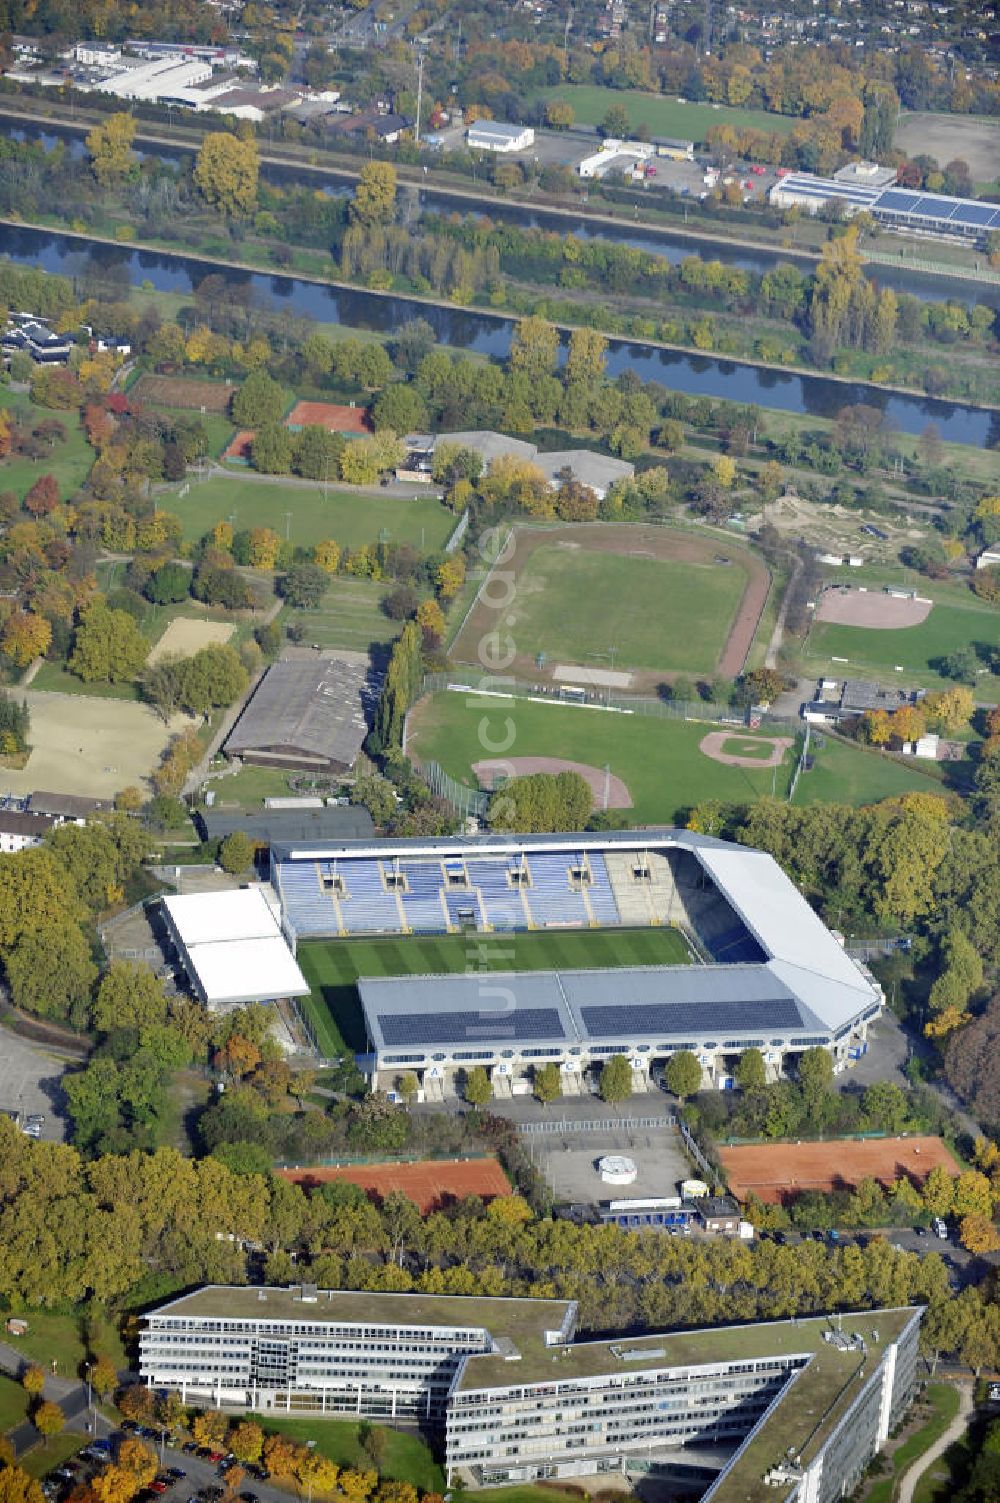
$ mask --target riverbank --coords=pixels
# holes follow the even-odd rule
[[[396,164],[398,183],[412,188],[433,189],[466,202],[482,211],[511,209],[529,214],[542,213],[566,220],[581,220],[597,228],[620,230],[630,222],[626,213],[603,212],[549,195],[509,196],[485,181],[469,188],[465,180],[429,165]],[[675,216],[645,202],[634,224],[649,233],[673,237],[690,242],[775,255],[815,264],[820,258],[820,248],[787,244],[787,230],[771,233],[762,227],[755,236],[742,229],[731,232],[714,222],[691,230],[682,206]],[[942,262],[917,258],[917,245],[900,247],[861,246],[862,260],[873,267],[1000,287],[1000,271],[959,260]],[[322,149],[313,145],[298,150],[291,144],[276,149],[272,143],[258,152],[261,165],[287,170],[306,170],[321,176],[351,182],[358,180],[363,163],[356,167],[347,162],[322,160]],[[55,111],[48,100],[33,101],[25,95],[14,105],[0,96],[0,117],[36,125],[49,125],[82,135],[108,112],[91,109],[68,115]],[[171,126],[165,133],[139,121],[135,144],[196,153],[206,132],[187,124]],[[964,252],[964,247],[941,247],[951,252]],[[812,226],[810,222],[798,227],[806,234]]]
[[[76,243],[108,246],[120,252],[152,253],[179,263],[188,262],[214,269],[285,279],[362,296],[388,304],[392,302],[454,313],[467,312],[499,326],[513,326],[519,316],[514,312],[487,307],[462,305],[449,300],[425,294],[375,289],[342,279],[293,267],[281,270],[237,257],[204,254],[186,249],[181,251],[162,241],[133,238],[124,241],[109,235],[70,229],[55,221],[17,219],[0,215],[0,224],[13,230],[26,229],[57,235]],[[610,346],[626,346],[696,359],[708,359],[724,365],[786,377],[828,382],[845,390],[892,394],[906,399],[940,400],[943,405],[987,413],[1000,412],[1000,403],[950,398],[930,399],[922,390],[884,383],[873,384],[855,377],[713,351],[632,333],[608,335]],[[554,319],[555,327],[567,335],[583,325]]]

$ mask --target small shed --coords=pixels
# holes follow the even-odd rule
[[[27,1335],[29,1331],[29,1324],[28,1320],[22,1317],[17,1317],[11,1316],[6,1319],[5,1326],[6,1334],[15,1337],[22,1337]]]

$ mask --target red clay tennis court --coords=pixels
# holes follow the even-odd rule
[[[941,1139],[933,1136],[768,1144],[720,1147],[718,1156],[726,1172],[732,1193],[742,1202],[751,1191],[763,1202],[775,1204],[787,1201],[806,1190],[828,1191],[853,1188],[864,1178],[876,1179],[885,1187],[906,1175],[919,1186],[933,1167],[941,1166],[954,1175],[959,1167]]]
[[[314,401],[298,401],[286,419],[286,425],[292,428],[300,428],[306,426],[321,426],[334,433],[345,433],[368,434],[373,430],[365,408]]]
[[[449,1202],[475,1195],[487,1200],[512,1194],[510,1183],[496,1159],[483,1159],[318,1167],[278,1171],[284,1178],[307,1187],[335,1180],[346,1180],[359,1186],[371,1196],[381,1199],[391,1191],[401,1191],[425,1214]]]

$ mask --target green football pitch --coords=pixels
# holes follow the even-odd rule
[[[681,100],[674,96],[658,95],[635,90],[625,91],[605,86],[585,84],[563,84],[539,91],[538,100],[546,104],[558,99],[572,104],[577,122],[599,125],[613,105],[624,107],[632,130],[644,123],[652,134],[701,143],[712,126],[728,125],[739,131],[750,128],[769,133],[788,134],[795,126],[796,118],[753,109]]]
[[[619,667],[712,673],[722,652],[748,582],[744,567],[722,568],[706,564],[541,546],[533,549],[518,580],[516,596],[507,619],[521,653],[534,657],[543,649],[553,661],[577,663],[604,658],[609,643],[615,644],[615,662]],[[601,601],[600,611],[592,609],[595,601]]]
[[[679,931],[667,928],[562,930],[555,932],[500,933],[303,941],[298,947],[297,960],[312,990],[302,1001],[315,1031],[320,1050],[327,1058],[365,1049],[366,1039],[356,983],[360,977],[414,976],[547,969],[593,969],[682,964],[692,959],[687,943]]]

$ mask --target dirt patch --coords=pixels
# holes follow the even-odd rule
[[[486,1200],[511,1194],[511,1186],[498,1162],[492,1158],[484,1159],[323,1167],[277,1171],[283,1178],[306,1187],[343,1179],[361,1187],[373,1198],[380,1200],[393,1191],[403,1192],[425,1214],[448,1204],[474,1195]]]
[[[162,635],[152,648],[147,658],[147,664],[153,664],[169,656],[191,656],[208,645],[222,645],[229,641],[235,629],[231,624],[187,618],[176,618],[171,621]]]
[[[968,163],[973,180],[992,181],[997,177],[1000,160],[1000,125],[959,115],[949,116],[936,113],[918,113],[903,115],[894,133],[894,146],[910,155],[924,153],[935,158],[941,167],[956,158]]]
[[[594,808],[632,808],[632,800],[626,785],[617,775],[605,774],[603,769],[572,761],[548,757],[514,757],[496,761],[483,760],[473,764],[473,770],[484,789],[492,789],[496,782],[506,778],[541,773],[554,774],[565,771],[577,772],[586,781],[592,792]]]
[[[930,614],[932,601],[921,598],[908,598],[888,593],[834,586],[824,590],[815,613],[815,621],[879,630],[893,630],[909,628],[921,624]]]
[[[32,750],[24,770],[4,770],[0,782],[4,791],[23,794],[39,788],[97,798],[109,798],[128,785],[142,786],[159,761],[160,754],[172,734],[193,723],[184,716],[174,716],[167,726],[148,705],[108,698],[29,690],[25,695],[31,715]]]
[[[479,654],[483,644],[504,630],[504,612],[497,605],[525,588],[520,579],[532,554],[539,548],[560,547],[708,566],[717,563],[720,550],[718,540],[645,524],[618,525],[580,524],[559,528],[517,528],[493,574],[485,584],[451,648],[450,656],[456,661],[482,666]],[[744,668],[770,590],[771,576],[762,558],[727,538],[724,551],[730,556],[738,553],[748,581],[716,670],[720,675],[735,679]],[[524,681],[554,681],[554,668],[539,668],[533,656],[518,654],[510,664],[505,661],[505,671]],[[668,674],[655,670],[632,670],[632,692],[652,694]]]
[[[148,406],[183,408],[220,414],[228,413],[235,387],[231,384],[206,381],[190,378],[145,374],[137,381],[128,394],[130,398]]]
[[[854,1188],[864,1177],[878,1180],[885,1188],[905,1175],[920,1186],[934,1167],[941,1166],[951,1174],[959,1172],[955,1159],[939,1137],[918,1137],[763,1144],[719,1148],[719,1155],[733,1193],[743,1202],[751,1191],[765,1203],[780,1204],[807,1190],[830,1191],[841,1188]]]
[[[780,765],[786,752],[793,744],[792,738],[782,737],[768,737],[752,738],[759,744],[769,744],[771,749],[766,757],[758,757],[725,750],[727,744],[751,739],[738,733],[730,732],[710,732],[700,741],[699,750],[708,757],[723,765],[754,769],[764,769]]]
[[[290,427],[319,426],[326,428],[329,432],[365,434],[372,432],[372,426],[366,409],[317,401],[298,401],[284,422]]]

